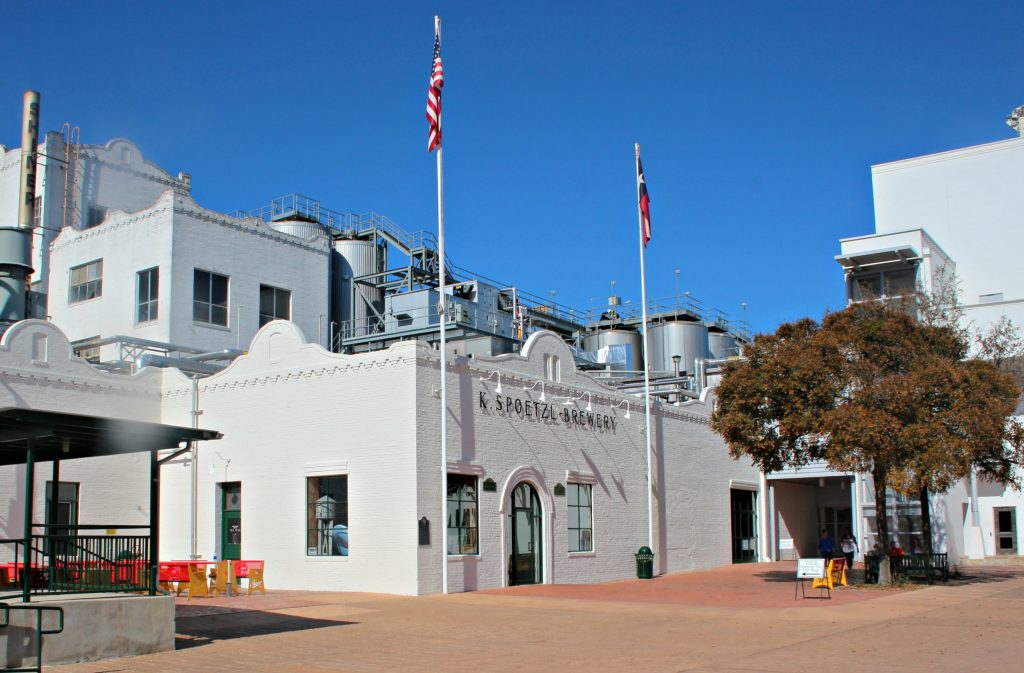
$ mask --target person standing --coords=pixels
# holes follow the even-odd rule
[[[825,559],[826,563],[831,560],[834,554],[834,544],[829,532],[827,529],[823,529],[819,540],[818,551],[821,557]]]
[[[840,542],[840,547],[842,552],[846,559],[847,568],[852,569],[853,567],[855,553],[859,550],[857,539],[852,533],[850,529],[846,529],[844,534]]]

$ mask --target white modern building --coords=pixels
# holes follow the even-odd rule
[[[1024,189],[1024,136],[1001,141],[872,166],[875,217],[875,233],[840,240],[841,253],[835,257],[844,270],[847,302],[899,296],[918,287],[941,295],[957,289],[966,327],[975,333],[983,332],[1005,316],[1019,327],[1024,326],[1024,268],[1019,262],[1019,252],[1024,246]],[[812,554],[817,533],[822,527],[851,528],[860,533],[862,551],[876,544],[873,488],[869,475],[838,474],[819,466],[770,476],[769,496],[776,505],[780,539],[774,540],[775,553],[785,556],[788,549]],[[948,551],[951,564],[968,559],[1019,555],[1024,544],[1019,517],[1024,505],[1020,491],[978,478],[932,498],[933,541],[937,550]],[[889,528],[895,540],[908,551],[921,542],[920,507],[917,501],[893,496],[888,506],[892,517]],[[1024,108],[1018,108],[1007,121],[1020,134]],[[818,511],[817,522],[801,513],[809,509]]]

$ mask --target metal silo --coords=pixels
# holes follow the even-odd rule
[[[678,368],[682,372],[693,373],[695,359],[706,360],[711,356],[708,341],[708,328],[700,321],[679,319],[653,323],[648,327],[649,368],[652,374],[669,374],[674,373],[676,366],[672,359],[674,355],[680,356]]]
[[[583,343],[584,350],[595,352],[612,345],[623,345],[629,347],[629,353],[627,362],[625,366],[617,365],[608,366],[608,371],[627,371],[638,372],[643,369],[642,350],[642,337],[638,331],[620,328],[614,328],[592,332],[584,336]]]
[[[305,240],[311,240],[319,236],[327,234],[327,230],[320,223],[298,220],[283,220],[281,221],[272,221],[267,223],[269,227],[279,232],[287,234]]]
[[[740,351],[739,345],[735,336],[727,331],[715,326],[709,326],[708,331],[708,339],[711,359],[725,359],[738,356]]]
[[[353,279],[377,272],[385,266],[385,261],[380,258],[385,252],[371,240],[338,237],[333,243],[332,262],[333,320],[338,323],[337,329],[341,329],[343,338],[359,337],[371,333],[376,324],[372,318],[374,314],[366,304],[371,303],[379,313],[383,309],[383,289],[362,284],[355,284]]]

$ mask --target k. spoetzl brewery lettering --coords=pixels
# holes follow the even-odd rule
[[[478,408],[488,413],[492,412],[504,416],[515,416],[525,420],[533,420],[547,422],[561,421],[567,425],[594,430],[600,432],[616,432],[617,419],[611,415],[565,407],[560,405],[503,395],[494,395],[492,404],[485,391],[479,391]]]

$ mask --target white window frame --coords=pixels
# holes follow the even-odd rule
[[[290,290],[265,284],[260,284],[259,305],[259,323],[258,327],[262,327],[269,322],[276,319],[291,320],[292,291]],[[264,313],[263,308],[263,295],[265,290],[270,290],[273,294],[273,304],[272,313]],[[284,311],[282,311],[280,306],[282,295],[284,295]]]
[[[230,299],[231,289],[230,276],[196,267],[193,274],[193,322],[201,324],[222,327],[230,327]],[[215,278],[223,278],[225,282],[225,301],[223,305],[213,303],[213,282]],[[207,274],[208,278],[207,297],[205,301],[197,299],[198,280],[196,276],[200,273]],[[224,308],[224,322],[218,322],[213,319],[214,308]],[[197,304],[205,306],[205,317],[198,317],[196,312]]]
[[[69,272],[68,301],[69,305],[76,304],[102,297],[103,259],[101,258],[71,268]],[[85,278],[75,282],[75,274],[81,270],[84,274]]]
[[[593,554],[595,546],[594,542],[593,491],[593,483],[579,482],[568,482],[566,486],[567,526],[567,534],[568,550],[570,554]],[[589,517],[589,526],[585,527],[581,525],[572,526],[572,508],[579,510],[587,510]],[[578,494],[585,489],[588,494],[588,506],[570,504],[570,492],[575,488]],[[590,549],[581,548],[572,549],[571,536],[572,531],[577,531],[577,546],[582,547],[583,531],[589,531],[589,537]]]
[[[135,319],[137,325],[158,321],[159,305],[159,266],[141,270],[136,273],[136,296]],[[147,275],[147,282],[148,296],[143,298],[141,284],[144,274]],[[142,309],[145,304],[146,310],[146,319],[141,318]]]

